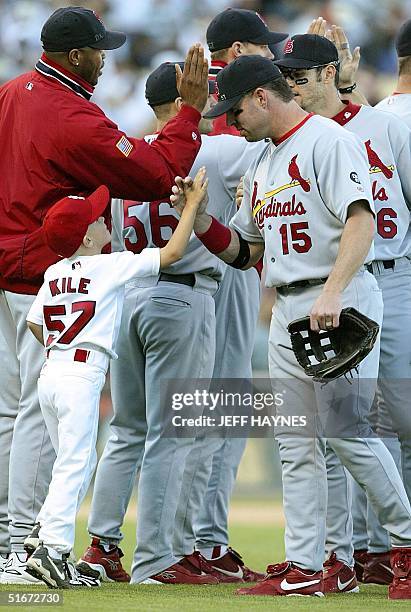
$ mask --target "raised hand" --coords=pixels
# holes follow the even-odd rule
[[[193,181],[184,181],[183,186],[184,194],[187,208],[190,206],[197,209],[197,214],[202,214],[206,209],[208,202],[208,194],[207,189],[209,180],[206,176],[206,169],[203,165],[198,171]]]
[[[177,88],[184,104],[194,107],[201,113],[204,108],[208,98],[208,62],[204,55],[204,49],[198,42],[195,45],[191,46],[187,54],[184,65],[183,72],[178,64],[175,65],[176,71]]]
[[[327,24],[326,20],[322,17],[318,17],[312,21],[307,31],[308,34],[315,34],[321,36],[325,36],[326,32],[326,24]]]
[[[343,28],[339,26],[333,25],[326,33],[326,37],[335,44],[338,52],[340,62],[339,83],[339,87],[342,88],[349,87],[355,83],[360,60],[360,47],[356,46],[352,53],[351,53],[348,39]]]
[[[204,166],[198,171],[194,180],[189,176],[183,179],[182,177],[177,176],[175,179],[175,184],[172,188],[172,193],[170,197],[170,203],[179,215],[181,215],[184,208],[191,206],[197,209],[197,215],[205,212],[208,202],[208,195],[207,191],[208,183],[208,178],[206,178],[206,170]]]

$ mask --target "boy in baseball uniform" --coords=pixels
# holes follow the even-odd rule
[[[151,276],[180,259],[183,255],[192,231],[197,205],[202,199],[206,186],[203,180],[205,172],[202,168],[198,173],[190,204],[168,244],[162,248],[146,248],[138,255],[128,252],[102,254],[102,249],[112,240],[102,215],[111,201],[107,187],[101,186],[87,198],[72,196],[65,197],[50,209],[43,222],[44,238],[49,247],[64,258],[46,270],[43,284],[27,316],[28,326],[38,340],[45,345],[47,358],[38,380],[38,390],[41,409],[53,445],[57,454],[48,494],[37,518],[39,525],[39,545],[27,562],[27,571],[42,579],[50,588],[71,588],[63,557],[70,553],[74,544],[76,514],[89,485],[96,463],[96,442],[99,412],[99,400],[110,358],[117,359],[115,347],[119,329],[126,282],[136,277]]]

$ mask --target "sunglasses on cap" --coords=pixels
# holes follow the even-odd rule
[[[297,68],[291,68],[279,66],[284,78],[288,78],[293,81],[297,85],[304,85],[308,83],[308,78],[304,77],[295,77],[296,73],[304,72],[315,69],[319,68],[323,68],[329,65],[335,66],[336,70],[339,71],[340,65],[340,61],[335,61],[329,62],[323,64],[307,67]]]

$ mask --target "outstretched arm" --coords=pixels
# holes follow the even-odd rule
[[[197,211],[206,197],[207,191],[208,179],[206,179],[206,171],[204,166],[198,172],[194,180],[191,184],[186,186],[185,195],[185,205],[181,210],[177,210],[181,216],[177,227],[166,246],[160,249],[160,269],[163,269],[180,260],[184,254],[193,229],[193,225],[195,220]]]
[[[246,270],[254,266],[261,258],[264,252],[264,243],[252,243],[243,239],[238,232],[222,224],[216,219],[206,212],[207,199],[205,199],[199,208],[194,224],[194,230],[197,236],[208,250],[214,254],[224,262],[238,269]],[[184,209],[187,189],[192,180],[188,176],[185,180],[180,177],[176,177],[176,184],[173,188],[173,192],[170,199],[172,205],[176,208],[177,212]]]

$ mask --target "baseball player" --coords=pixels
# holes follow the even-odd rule
[[[69,588],[69,580],[64,571],[63,555],[70,553],[74,545],[76,514],[90,483],[96,463],[96,445],[100,396],[110,358],[116,359],[115,345],[120,323],[125,284],[134,278],[150,277],[181,259],[191,234],[197,206],[204,194],[207,182],[203,182],[205,171],[201,169],[188,197],[189,205],[170,241],[162,248],[144,249],[138,256],[128,252],[101,254],[102,249],[110,242],[111,236],[102,216],[110,201],[108,189],[103,185],[87,198],[69,197],[60,200],[47,214],[43,224],[45,239],[50,248],[65,259],[46,270],[44,282],[27,316],[28,326],[35,336],[46,348],[47,361],[42,369],[38,384],[40,405],[53,446],[57,454],[48,494],[37,518],[40,544],[27,561],[27,570],[54,588]]]
[[[228,8],[215,16],[208,26],[206,34],[207,44],[211,54],[210,76],[215,79],[219,71],[238,57],[242,55],[260,55],[273,60],[274,56],[270,49],[270,45],[274,45],[289,37],[286,33],[271,32],[258,12],[250,10],[235,8]],[[238,135],[236,128],[227,124],[224,116],[214,118],[212,135],[228,133],[234,135]]]
[[[364,148],[356,137],[330,120],[307,113],[299,107],[290,88],[278,68],[268,59],[251,56],[237,59],[218,74],[219,103],[205,115],[212,118],[227,111],[227,117],[248,140],[273,139],[245,174],[243,203],[228,229],[207,213],[197,215],[194,230],[208,249],[235,267],[248,268],[265,252],[266,284],[277,288],[277,301],[273,311],[269,342],[270,377],[285,387],[296,402],[285,401],[280,413],[285,415],[302,405],[320,423],[321,438],[297,433],[290,427],[277,433],[283,470],[284,507],[286,518],[286,563],[268,566],[266,578],[254,587],[237,591],[249,595],[323,595],[323,559],[324,555],[327,489],[325,461],[324,428],[332,413],[342,409],[346,415],[342,430],[352,432],[346,437],[328,437],[327,441],[353,476],[367,489],[380,521],[391,530],[395,551],[392,556],[394,579],[389,591],[389,598],[411,598],[411,509],[394,461],[381,440],[372,438],[365,415],[357,413],[358,404],[372,401],[377,377],[379,344],[359,366],[355,396],[349,392],[350,384],[344,380],[329,392],[307,378],[290,350],[287,323],[309,313],[313,331],[338,326],[342,306],[353,306],[374,320],[382,322],[382,298],[376,280],[362,265],[371,261],[374,224],[373,200],[368,177],[368,165]],[[179,192],[171,198],[175,205],[180,206],[181,196]],[[181,192],[185,183],[179,179],[177,189]]]
[[[369,271],[374,274],[382,293],[384,304],[379,373],[379,385],[386,409],[392,420],[392,425],[407,448],[410,442],[411,426],[408,408],[407,390],[403,381],[411,378],[409,351],[410,337],[406,334],[411,325],[411,307],[407,309],[411,296],[411,253],[410,230],[411,184],[409,173],[411,162],[411,133],[401,120],[371,108],[341,101],[337,91],[338,67],[338,53],[335,45],[324,37],[313,35],[301,35],[292,37],[282,59],[277,62],[287,79],[298,102],[304,110],[327,116],[359,136],[364,143],[367,154],[372,192],[376,212],[375,261],[369,265]],[[350,514],[351,500],[350,484],[344,469],[331,448],[327,452],[327,463],[329,490],[327,548],[330,557],[325,564],[325,592],[350,592],[357,587],[353,570],[352,523]],[[390,544],[388,536],[385,540],[386,551],[372,550],[377,559],[388,567],[391,583],[390,560]],[[319,66],[314,71],[311,66]]]
[[[57,260],[55,253],[47,248],[41,237],[41,222],[49,207],[59,199],[72,193],[86,194],[105,182],[115,196],[148,199],[169,195],[175,174],[189,171],[200,145],[198,122],[207,97],[207,67],[202,50],[196,45],[190,50],[180,88],[184,103],[179,114],[163,131],[151,147],[144,141],[128,137],[90,100],[104,64],[105,49],[115,49],[125,42],[125,34],[108,31],[93,11],[79,7],[67,7],[56,10],[45,23],[41,34],[44,51],[34,70],[3,85],[0,90],[0,107],[1,175],[5,177],[0,204],[0,353],[2,359],[0,409],[0,538],[1,568],[7,562],[1,583],[31,583],[36,581],[24,571],[26,556],[23,546],[46,495],[55,457],[38,404],[36,385],[42,362],[41,348],[28,331],[24,320],[42,282],[45,269]]]
[[[353,495],[353,511],[354,533],[353,542],[355,550],[356,569],[362,573],[361,579],[365,582],[390,583],[392,579],[392,574],[387,563],[387,551],[389,551],[389,540],[388,535],[378,522],[372,510],[367,503],[364,493],[354,486]],[[409,105],[411,90],[409,86],[410,76],[411,38],[411,21],[406,21],[400,29],[396,38],[396,49],[398,57],[399,70],[398,81],[394,93],[377,104],[375,108],[386,111],[398,116],[411,128],[411,115]],[[411,499],[411,441],[405,434],[407,430],[403,427],[400,436],[400,442],[391,436],[395,430],[390,413],[384,401],[378,401],[378,429],[395,460],[397,465],[401,467],[404,483],[409,499]],[[403,322],[401,330],[398,326],[398,335],[393,334],[392,339],[400,343],[395,345],[395,354],[401,354],[401,346],[405,347],[409,344],[406,332],[409,326]],[[397,318],[399,325],[408,314],[404,307],[408,303],[408,299],[405,295],[395,301],[394,312],[400,302],[403,307]],[[406,377],[401,366],[394,376]],[[406,292],[406,285],[401,289]]]
[[[395,43],[398,60],[398,80],[394,91],[391,95],[379,102],[376,106],[379,110],[385,110],[401,117],[410,128],[411,126],[411,109],[410,105],[411,95],[410,79],[411,65],[411,20],[407,20],[401,27],[397,35]]]
[[[131,577],[131,582],[205,584],[215,584],[225,576],[212,568],[198,555],[193,555],[194,541],[183,551],[184,541],[175,542],[176,513],[185,514],[190,500],[180,498],[179,493],[188,475],[184,473],[186,465],[193,465],[193,438],[181,439],[177,449],[175,440],[163,438],[159,427],[163,408],[160,393],[162,380],[178,378],[212,378],[215,348],[215,309],[213,297],[216,293],[225,265],[206,250],[194,235],[183,259],[163,273],[144,280],[144,289],[138,279],[128,286],[118,344],[119,359],[111,365],[111,384],[114,416],[110,425],[111,434],[98,466],[88,527],[92,538],[91,544],[77,566],[82,573],[97,571],[106,580],[126,581],[130,578],[121,566],[119,545],[122,535],[120,530],[134,483],[136,471],[140,468],[138,492],[137,541]],[[223,218],[231,208],[238,180],[245,171],[261,145],[250,145],[244,140],[233,136],[223,135],[212,137],[203,136],[200,154],[193,168],[194,173],[198,164],[206,165],[214,181],[210,189],[210,204],[218,218]],[[140,252],[143,247],[166,244],[177,224],[178,216],[167,200],[147,203],[114,200],[112,205],[114,248]],[[181,100],[176,89],[174,65],[165,63],[152,73],[146,82],[146,96],[157,117],[158,129],[179,111]],[[201,124],[202,132],[211,131],[211,120]],[[203,496],[207,479],[198,495]],[[173,461],[164,459],[174,453]]]
[[[215,297],[216,307],[216,356],[213,377],[223,379],[239,379],[248,380],[252,377],[251,358],[259,307],[259,277],[262,267],[262,260],[255,267],[243,273],[229,266],[225,271],[223,281]],[[206,495],[195,528],[196,548],[214,567],[227,574],[234,581],[255,580],[260,576],[242,565],[238,553],[230,548],[228,533],[228,517],[229,503],[239,464],[245,448],[246,438],[230,438],[225,439],[220,450],[213,454],[211,474],[208,483]],[[258,55],[272,59],[273,55],[269,45],[275,44],[287,38],[287,34],[269,31],[260,15],[253,11],[230,8],[217,15],[208,26],[206,38],[211,54],[210,78],[215,79],[220,70],[241,55]],[[238,129],[227,124],[225,116],[214,118],[212,135],[228,133],[239,136]],[[227,225],[237,209],[233,203],[222,220]],[[179,526],[180,533],[184,533],[184,527]],[[190,537],[186,537],[188,550]]]

